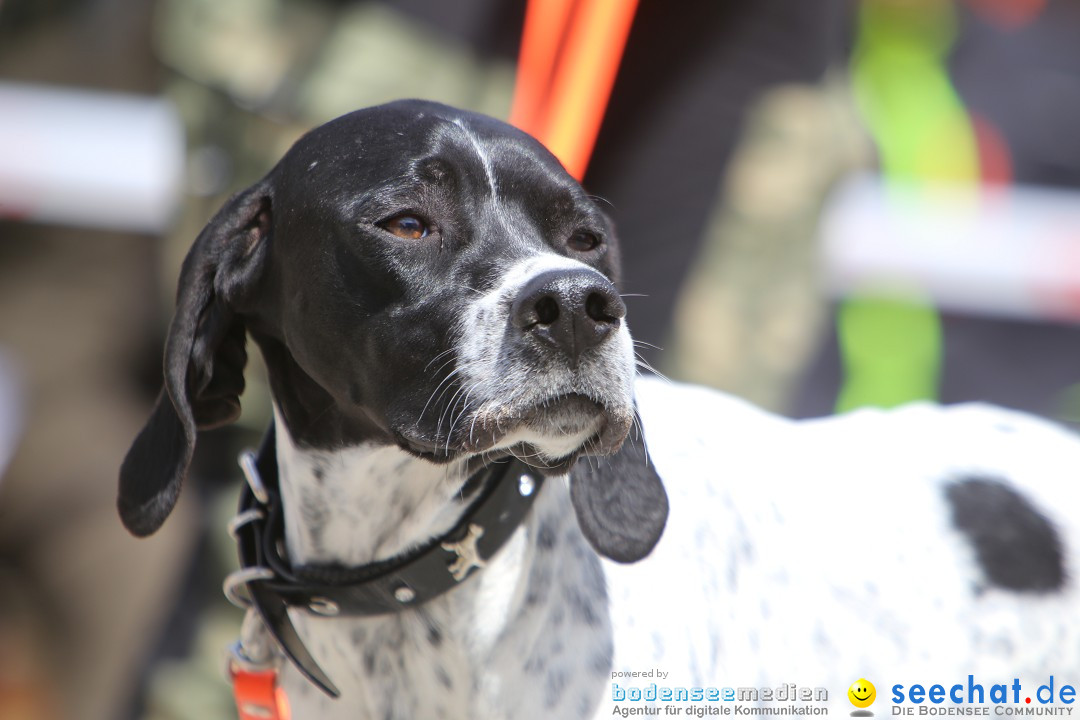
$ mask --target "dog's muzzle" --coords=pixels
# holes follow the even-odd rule
[[[536,458],[536,464],[565,470],[581,452],[605,455],[618,450],[632,423],[634,363],[632,343],[625,325],[626,307],[611,281],[597,270],[565,257],[546,254],[525,259],[509,269],[498,286],[475,300],[463,323],[459,349],[459,366],[467,409],[451,419],[451,438],[459,447],[474,453],[520,446],[520,453]]]

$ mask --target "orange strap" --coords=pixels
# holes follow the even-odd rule
[[[277,685],[277,670],[251,671],[234,668],[231,672],[234,695],[240,720],[291,720],[291,710],[283,689]]]
[[[584,176],[608,102],[639,0],[529,0],[527,8],[510,122],[543,142],[571,174],[580,181]]]

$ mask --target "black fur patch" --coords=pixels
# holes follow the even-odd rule
[[[989,583],[1009,590],[1044,593],[1060,590],[1065,579],[1060,538],[1051,523],[1027,499],[998,479],[972,477],[950,484],[944,493],[952,507],[952,522],[973,544],[979,562]]]

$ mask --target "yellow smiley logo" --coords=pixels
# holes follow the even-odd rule
[[[876,689],[872,683],[865,679],[859,679],[848,688],[848,696],[851,703],[858,708],[866,708],[870,706],[876,698]]]

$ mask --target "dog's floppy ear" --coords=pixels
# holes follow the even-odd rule
[[[183,264],[178,287],[176,311],[169,332],[164,359],[164,386],[145,428],[138,434],[121,467],[117,508],[125,527],[136,536],[146,536],[156,531],[174,508],[193,454],[197,430],[213,428],[234,421],[240,413],[239,397],[244,388],[243,368],[246,362],[245,327],[233,310],[257,282],[266,255],[271,223],[271,200],[268,181],[263,181],[231,198],[199,235]]]
[[[647,455],[643,437],[632,432],[619,451],[610,456],[582,458],[575,466],[570,475],[571,498],[580,527],[587,540],[599,554],[620,563],[636,562],[649,554],[662,535],[668,515],[668,499],[660,478]],[[641,427],[640,420],[635,425]]]

